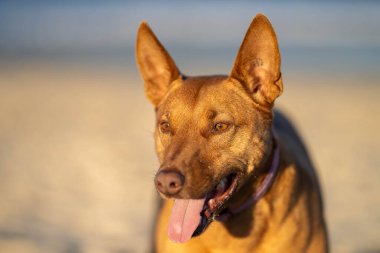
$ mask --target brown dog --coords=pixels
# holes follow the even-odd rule
[[[155,177],[156,188],[165,201],[161,210],[156,230],[156,251],[161,252],[258,252],[262,253],[328,252],[328,245],[320,192],[316,176],[304,145],[289,121],[278,112],[272,113],[273,102],[282,92],[282,81],[280,69],[280,55],[275,33],[268,19],[259,13],[253,20],[243,41],[230,75],[189,77],[182,74],[146,23],[140,25],[137,41],[137,63],[145,84],[146,94],[155,107],[157,120],[155,135],[156,147],[161,166]]]

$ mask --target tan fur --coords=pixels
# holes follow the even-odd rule
[[[168,221],[173,200],[166,200],[159,215],[156,231],[156,252],[258,252],[262,253],[287,252],[298,252],[317,253],[328,252],[327,236],[319,187],[310,159],[299,137],[287,119],[281,114],[272,112],[273,103],[282,92],[283,87],[280,69],[280,55],[274,30],[265,16],[259,14],[253,20],[236,58],[233,70],[229,76],[186,77],[180,73],[174,62],[146,23],[142,23],[139,29],[137,41],[137,63],[145,83],[145,89],[148,97],[155,107],[157,118],[155,136],[157,152],[162,168],[170,166],[186,176],[185,187],[174,197],[179,198],[199,198],[216,186],[221,179],[233,170],[241,175],[238,189],[227,203],[227,207],[237,207],[253,194],[266,175],[274,148],[272,124],[278,136],[277,140],[280,150],[280,167],[274,183],[268,192],[254,205],[225,222],[213,221],[204,233],[183,244],[174,243],[169,240],[167,234]],[[212,130],[214,125],[219,122],[225,123],[229,126],[225,131],[216,133]],[[164,133],[160,127],[163,123],[169,126]]]

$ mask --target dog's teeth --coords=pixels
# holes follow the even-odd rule
[[[219,184],[218,184],[216,189],[218,193],[219,192],[224,192],[224,191],[226,187],[227,181],[225,178],[221,180]]]
[[[214,208],[214,207],[216,203],[217,202],[213,199],[210,199],[208,202],[208,204],[211,209]]]

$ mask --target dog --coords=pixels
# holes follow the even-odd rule
[[[160,166],[154,178],[155,187],[164,200],[158,216],[155,233],[155,248],[157,252],[197,252],[282,253],[287,252],[328,253],[328,239],[319,184],[313,166],[303,142],[290,122],[284,115],[273,109],[275,99],[281,95],[283,87],[280,65],[280,54],[277,39],[270,21],[262,14],[258,14],[253,20],[240,47],[230,75],[196,76],[187,76],[180,72],[175,63],[146,22],[142,22],[138,30],[136,48],[136,61],[144,83],[146,95],[153,105],[156,113],[155,144]]]

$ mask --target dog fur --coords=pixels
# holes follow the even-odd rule
[[[286,117],[273,109],[275,99],[281,95],[283,88],[280,67],[280,54],[277,39],[271,24],[264,15],[258,14],[253,20],[241,45],[230,75],[206,76],[189,77],[181,73],[170,56],[149,27],[144,21],[138,29],[136,56],[139,69],[145,84],[145,92],[156,111],[156,120],[155,140],[157,152],[161,166],[157,173],[168,168],[183,176],[184,181],[178,192],[158,191],[165,200],[159,214],[156,229],[155,247],[158,252],[239,252],[282,253],[287,252],[324,253],[329,251],[320,189],[314,169],[305,147],[295,129]],[[239,176],[237,187],[222,208],[232,208],[241,205],[255,192],[266,176],[271,162],[275,145],[280,151],[280,163],[274,182],[266,194],[253,205],[225,221],[215,221],[200,235],[181,244],[170,241],[167,234],[169,219],[173,203],[172,199],[199,199],[216,187],[221,180],[232,172]]]

